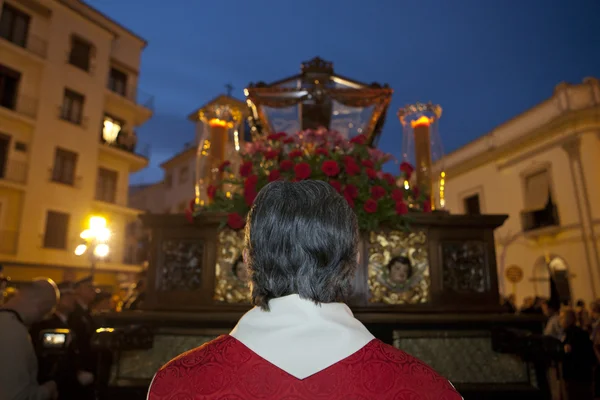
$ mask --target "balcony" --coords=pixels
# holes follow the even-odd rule
[[[28,163],[24,161],[14,160],[8,160],[4,166],[0,170],[0,181],[3,181],[20,184],[25,184],[27,180]]]
[[[84,129],[87,129],[88,125],[88,117],[80,115],[76,115],[73,113],[69,113],[63,106],[59,106],[57,116],[62,120],[71,124],[79,126]]]
[[[135,104],[150,110],[154,112],[154,96],[144,92],[135,87],[131,85],[127,85],[124,87],[121,85],[111,84],[110,81],[106,88],[111,92]]]
[[[69,187],[80,189],[82,185],[82,176],[71,176],[67,174],[62,175],[62,174],[56,171],[51,166],[48,170],[48,181],[60,184]]]
[[[118,134],[116,140],[112,141],[106,141],[104,133],[101,129],[100,138],[100,142],[107,146],[129,152],[130,153],[135,153],[137,142],[137,135],[133,132],[128,132],[121,130]]]
[[[25,117],[29,119],[35,119],[37,115],[38,107],[38,100],[24,95],[19,95],[12,101],[0,101],[0,106],[2,109],[9,110],[21,116]]]
[[[4,230],[0,230],[0,254],[13,255],[17,253],[18,237],[18,231]]]
[[[521,211],[521,219],[522,231],[528,236],[539,236],[548,234],[551,235],[560,229],[560,221],[557,207],[550,199],[545,208],[540,210],[526,211]]]
[[[47,55],[47,50],[48,42],[41,38],[37,36],[29,34],[25,40],[22,40],[11,36],[9,31],[7,35],[0,35],[0,41],[7,43],[11,46],[15,46],[19,48],[24,49],[26,52],[42,59],[46,59]]]

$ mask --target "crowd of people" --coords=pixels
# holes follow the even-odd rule
[[[95,399],[99,382],[103,378],[97,377],[99,350],[92,347],[92,338],[96,330],[93,314],[97,312],[139,309],[143,303],[145,295],[143,279],[139,281],[134,290],[126,296],[116,296],[96,288],[91,275],[75,281],[66,281],[57,285],[52,279],[40,278],[18,288],[10,287],[6,278],[0,280],[0,354],[0,400],[36,400],[65,399],[90,400]]]
[[[548,380],[553,400],[588,400],[600,398],[600,299],[593,302],[588,307],[583,300],[578,300],[574,307],[569,301],[560,302],[555,295],[550,299],[545,299],[541,297],[526,297],[520,307],[515,306],[514,295],[505,298],[503,303],[507,311],[523,314],[538,314],[546,317],[543,334],[561,342],[564,354],[561,360],[552,364],[548,371]]]

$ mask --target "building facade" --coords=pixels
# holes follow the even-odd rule
[[[594,78],[587,78],[580,84],[559,84],[549,99],[498,127],[491,132],[444,157],[436,166],[438,172],[445,171],[445,207],[452,213],[481,214],[509,214],[509,219],[495,233],[500,290],[505,294],[515,293],[519,300],[529,296],[550,297],[549,277],[553,276],[562,300],[590,300],[600,297],[600,152],[600,82]],[[523,271],[521,281],[515,271]],[[506,276],[512,275],[514,282]]]
[[[138,271],[140,267],[124,263],[124,240],[127,222],[136,218],[140,211],[128,207],[129,174],[145,167],[149,160],[136,152],[136,137],[134,129],[148,120],[152,114],[151,96],[143,97],[137,87],[141,54],[146,45],[144,40],[79,0],[0,0],[0,262],[13,280],[27,280],[40,275],[49,276],[59,281],[67,274],[89,274],[89,259],[75,256],[74,249],[81,242],[79,236],[92,214],[105,216],[112,234],[107,260],[98,264],[97,280],[104,284],[116,284],[117,279]]]

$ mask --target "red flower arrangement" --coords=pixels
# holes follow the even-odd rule
[[[321,129],[303,131],[291,136],[281,133],[270,134],[263,138],[247,144],[245,149],[240,152],[242,162],[239,171],[230,171],[231,163],[226,161],[220,166],[220,170],[237,173],[235,179],[227,179],[220,183],[229,184],[229,197],[224,191],[222,185],[216,185],[206,188],[207,196],[211,201],[209,205],[201,207],[195,205],[194,215],[208,211],[228,213],[226,224],[234,230],[243,228],[246,215],[260,189],[270,182],[280,179],[294,181],[313,179],[326,181],[343,196],[356,213],[360,230],[373,230],[381,226],[396,228],[406,225],[406,215],[411,211],[431,212],[431,204],[419,192],[417,187],[410,189],[397,186],[398,178],[381,170],[384,163],[391,159],[390,155],[366,145],[367,139],[363,134],[348,140],[336,132]],[[402,181],[409,180],[414,168],[404,161],[400,166]]]

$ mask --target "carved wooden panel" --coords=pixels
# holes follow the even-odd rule
[[[489,289],[487,270],[487,247],[485,241],[478,241],[469,240],[465,241],[444,241],[440,243],[443,280],[443,290],[452,292],[465,294],[470,293],[486,293]]]
[[[191,239],[168,239],[161,242],[161,252],[160,263],[157,267],[159,284],[158,287],[159,291],[199,291],[202,287],[202,274],[205,245],[203,241]]]

